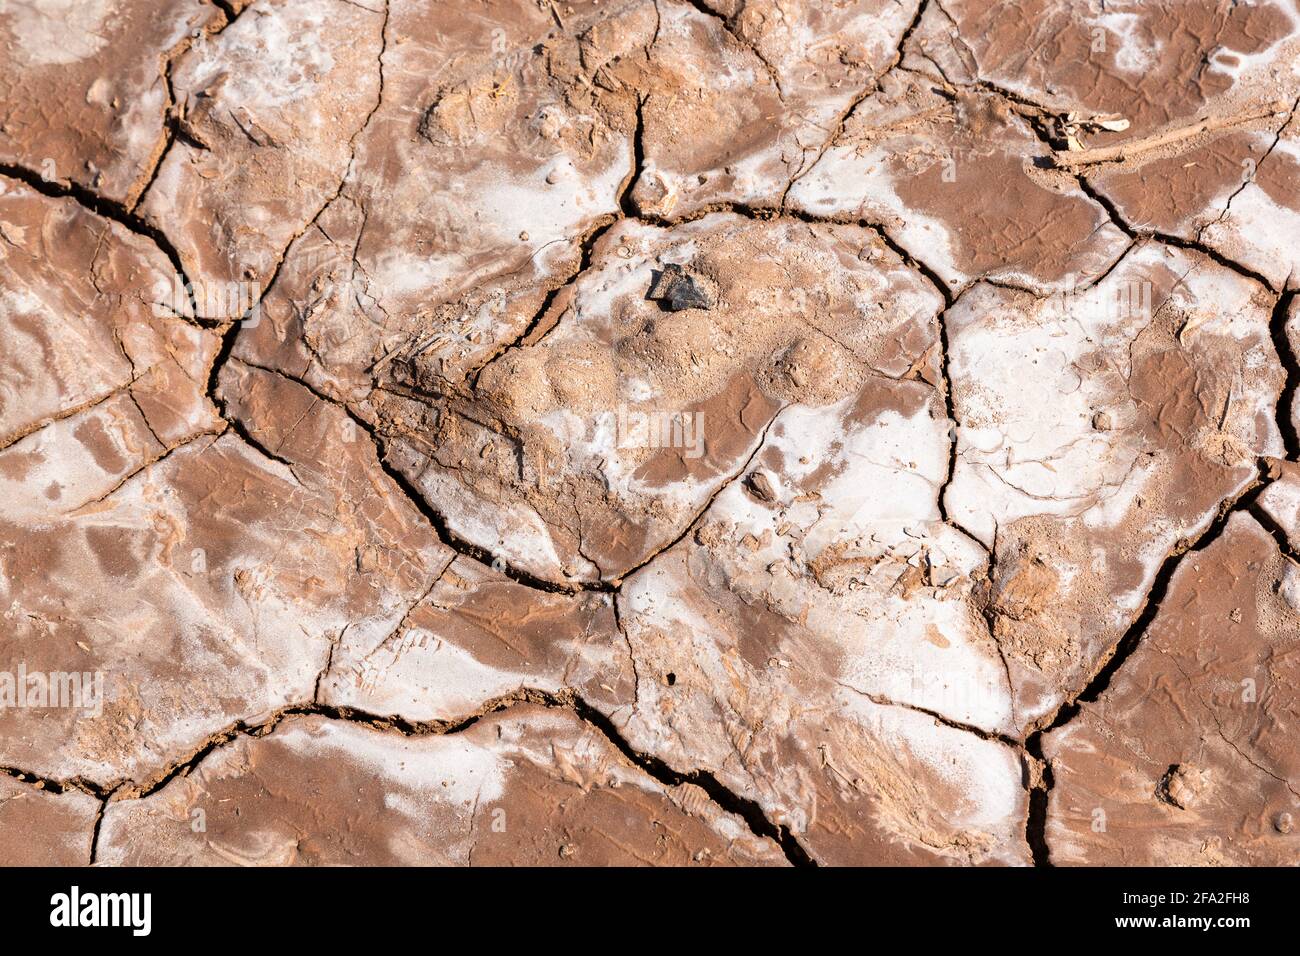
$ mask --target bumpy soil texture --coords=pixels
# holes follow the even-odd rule
[[[1300,321],[1300,6],[1291,0],[87,0],[1,0],[0,37],[0,863],[913,865],[1291,863],[1300,855],[1300,451],[1295,404]]]

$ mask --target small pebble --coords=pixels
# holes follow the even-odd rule
[[[761,500],[771,502],[775,500],[776,494],[770,479],[766,473],[760,470],[756,470],[749,475],[746,484],[754,495]]]

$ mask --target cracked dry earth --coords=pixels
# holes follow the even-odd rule
[[[257,0],[0,0],[0,696],[0,862],[31,864],[1287,864],[1299,857],[1300,449],[1295,392],[1300,331],[1300,9],[1293,0]],[[75,707],[31,691],[66,674],[103,677]]]

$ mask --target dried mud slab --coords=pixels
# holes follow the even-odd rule
[[[740,473],[780,408],[805,396],[821,402],[839,398],[870,376],[933,376],[934,318],[943,302],[924,279],[907,269],[869,229],[761,221],[721,213],[670,230],[623,220],[599,238],[588,270],[556,299],[536,335],[490,364],[478,378],[474,401],[433,405],[419,396],[424,368],[419,359],[401,368],[412,382],[378,406],[393,463],[444,517],[453,534],[539,579],[563,587],[617,581],[678,539],[717,492]],[[672,275],[688,293],[657,290]],[[739,274],[736,261],[752,264]]]
[[[1105,209],[1087,196],[1073,179],[1039,167],[1048,163],[1051,149],[1039,141],[1027,120],[1003,100],[978,90],[957,92],[940,89],[924,77],[901,71],[886,79],[880,92],[857,106],[830,148],[789,190],[788,204],[804,214],[878,223],[894,241],[955,292],[977,278],[989,278],[1045,294],[1094,279],[1107,270],[1129,245],[1126,235],[1108,219]]]
[[[4,515],[3,654],[38,674],[100,672],[103,688],[85,707],[54,709],[5,708],[3,762],[56,779],[85,778],[105,787],[124,781],[137,788],[202,747],[209,736],[250,717],[313,698],[317,681],[342,633],[375,640],[389,632],[452,557],[378,468],[372,445],[354,436],[342,411],[319,403],[301,387],[260,372],[264,381],[242,383],[239,406],[272,401],[282,418],[247,433],[256,448],[229,429],[162,448],[131,401],[113,398],[38,431],[0,452],[0,470],[14,500],[27,505]],[[223,382],[240,377],[233,364],[222,371]]]
[[[1098,865],[1285,865],[1294,861],[1300,839],[1295,830],[1297,768],[1292,726],[1300,687],[1296,623],[1299,566],[1249,514],[1232,515],[1222,536],[1205,549],[1186,555],[1143,641],[1096,703],[1088,703],[1069,725],[1046,736],[1043,749],[1055,773],[1046,830],[1054,863]],[[1292,508],[1286,530],[1297,531]]]
[[[530,690],[558,693],[573,688],[594,707],[609,708],[628,701],[634,693],[634,666],[623,638],[619,636],[611,595],[590,594],[575,596],[539,592],[469,559],[457,557],[396,628],[379,640],[364,642],[348,633],[334,652],[329,669],[319,684],[320,702],[420,722],[452,719],[474,710],[481,702]]]
[[[140,215],[174,242],[189,281],[202,291],[244,281],[260,292],[269,283],[288,245],[308,226],[337,191],[339,182],[352,163],[351,144],[377,106],[381,91],[380,58],[384,45],[382,10],[324,0],[288,3],[257,0],[220,34],[181,55],[172,68],[171,79],[182,136],[171,146],[139,208]]]
[[[1097,286],[1037,301],[1024,294],[981,284],[962,297],[944,316],[950,338],[949,369],[957,427],[953,478],[945,493],[947,515],[995,552],[996,568],[988,598],[989,617],[1011,671],[1020,721],[1033,721],[1053,711],[1071,691],[1080,689],[1135,617],[1165,560],[1204,533],[1224,505],[1257,481],[1259,456],[1283,454],[1274,413],[1283,382],[1270,332],[1272,298],[1257,284],[1195,253],[1148,242],[1137,246]]]
[[[215,6],[190,0],[68,0],[38,3],[10,0],[0,6],[0,47],[7,67],[0,79],[0,163],[29,170],[50,182],[72,182],[124,207],[133,206],[148,185],[171,138],[166,126],[174,103],[170,73],[175,60],[196,43],[201,45],[227,21]]]
[[[956,88],[991,90],[1038,122],[1041,133],[1055,132],[1056,166],[1083,176],[1089,190],[1106,202],[1130,229],[1204,244],[1280,288],[1292,285],[1300,263],[1295,251],[1300,233],[1297,133],[1292,120],[1300,97],[1300,10],[1291,0],[1241,4],[1189,4],[1173,1],[1063,4],[1042,0],[1020,7],[974,2],[933,3],[910,40],[903,63]],[[1067,128],[1071,129],[1078,151],[1068,149]]]
[[[1074,111],[1088,118],[1115,113],[1119,104],[1131,125],[1127,130],[1098,132],[1097,144],[1146,135],[1212,111],[1231,112],[1232,107],[1276,98],[1279,82],[1294,82],[1292,54],[1300,21],[1290,0],[1268,0],[1247,4],[1186,3],[1173,0],[1060,3],[1053,0],[1031,0],[1016,8],[977,0],[946,0],[928,5],[923,21],[910,39],[904,65],[925,65],[959,85],[968,78],[1009,92],[1062,113]]]
[[[72,199],[50,199],[8,179],[0,203],[0,260],[6,273],[0,293],[0,370],[0,449],[76,413],[103,414],[105,403],[128,407],[119,417],[134,418],[133,432],[146,432],[139,442],[152,445],[154,452],[214,428],[219,421],[204,392],[207,371],[219,348],[217,336],[174,317],[167,305],[174,282],[167,258],[151,242],[84,209]],[[50,477],[76,482],[76,467]],[[55,487],[45,500],[66,500]]]
[[[462,732],[442,736],[404,737],[362,726],[312,717],[291,717],[261,738],[240,737],[188,776],[177,778],[147,799],[109,803],[102,825],[100,859],[109,864],[260,865],[781,865],[786,862],[774,843],[754,836],[738,817],[717,807],[694,784],[666,787],[634,767],[602,736],[567,711],[524,705],[484,718]]]
[[[995,735],[1014,727],[1006,670],[979,610],[977,594],[987,572],[987,555],[977,543],[940,520],[937,496],[947,470],[947,422],[937,393],[926,383],[875,378],[851,396],[822,407],[794,403],[781,411],[745,478],[724,489],[681,544],[627,580],[619,597],[622,622],[637,661],[638,697],[632,709],[611,715],[634,746],[664,755],[672,764],[710,766],[729,787],[758,802],[772,819],[792,830],[815,859],[825,863],[1026,863],[1021,762],[1015,750]]]
[[[685,217],[722,202],[770,206],[782,203],[789,184],[815,161],[845,115],[874,86],[876,79],[897,61],[899,41],[915,17],[919,4],[886,2],[784,4],[775,0],[662,3],[645,74],[634,75],[620,65],[615,74],[638,91],[642,167],[630,197],[642,215],[660,218]]]
[[[82,866],[91,859],[93,828],[102,803],[94,797],[76,789],[58,793],[42,789],[6,776],[0,776],[0,856],[6,866]]]
[[[925,623],[923,632],[938,643],[953,633],[956,659],[975,662],[975,677],[925,674],[916,666],[905,675],[880,676],[880,669],[909,650],[896,635],[893,647],[870,648],[824,619],[800,625],[778,610],[746,605],[737,583],[698,584],[700,553],[671,554],[627,582],[623,616],[641,677],[636,705],[612,715],[632,744],[664,755],[672,765],[708,766],[728,788],[756,802],[773,821],[789,830],[817,863],[837,865],[1028,863],[1029,853],[1023,838],[1027,808],[1018,753],[1002,741],[889,700],[887,690],[960,712],[981,694],[1005,701],[1008,694],[977,685],[982,670],[991,684],[999,673],[963,627],[962,614],[940,604],[951,595],[886,600],[884,632],[899,618],[944,620],[947,630]],[[882,567],[882,575],[909,568],[898,558]],[[957,644],[964,637],[976,647]]]

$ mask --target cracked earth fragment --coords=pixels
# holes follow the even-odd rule
[[[979,90],[939,91],[926,78],[901,72],[888,78],[878,95],[864,100],[848,118],[834,143],[789,192],[790,206],[811,215],[863,219],[878,224],[953,291],[977,278],[995,279],[1046,294],[1069,284],[1080,284],[1104,272],[1125,249],[1126,237],[1072,179],[1038,167],[1050,154],[1023,118],[1003,100]]]
[[[1089,289],[1042,300],[988,285],[976,285],[948,311],[949,369],[957,421],[955,469],[944,499],[951,518],[994,551],[996,566],[987,600],[995,635],[1008,658],[1022,720],[1033,721],[1054,709],[1093,672],[1100,654],[1113,645],[1137,613],[1167,556],[1201,536],[1222,506],[1257,480],[1259,456],[1282,456],[1282,444],[1273,413],[1284,381],[1269,332],[1271,298],[1256,284],[1195,253],[1148,243],[1135,247],[1102,282]]]
[[[816,0],[248,0],[0,1],[0,448],[0,862],[23,864],[808,865],[1277,864],[1294,860],[1300,779],[1293,752],[1300,603],[1300,299],[1300,10],[1294,0],[1239,3],[1114,0]]]
[[[249,282],[262,290],[269,282],[286,247],[311,222],[336,191],[352,160],[350,145],[376,107],[381,93],[380,58],[383,52],[385,16],[362,7],[333,0],[279,4],[258,0],[217,36],[181,56],[173,71],[179,126],[185,133],[164,159],[140,206],[141,216],[173,239],[189,279],[201,287],[230,282]]]
[[[90,861],[93,827],[101,805],[95,797],[77,790],[55,793],[0,775],[0,843],[6,848],[5,865],[24,866],[80,866]]]
[[[775,845],[752,834],[740,819],[711,803],[704,792],[691,784],[668,788],[628,762],[604,737],[570,713],[522,704],[453,735],[418,737],[383,734],[316,717],[291,717],[264,738],[244,737],[227,746],[192,775],[176,779],[147,799],[109,803],[100,835],[98,858],[109,864],[358,865],[679,865],[717,861],[751,865],[784,863]],[[190,826],[195,814],[203,813],[203,831]]]
[[[783,406],[806,396],[820,402],[838,399],[874,375],[903,376],[925,371],[936,336],[933,318],[942,303],[938,295],[863,228],[753,221],[721,213],[668,230],[624,220],[598,239],[589,269],[554,301],[536,338],[504,354],[481,373],[471,400],[453,399],[441,407],[419,398],[424,366],[418,358],[404,367],[410,383],[400,395],[371,397],[381,420],[391,422],[393,461],[461,537],[544,580],[561,584],[617,581],[682,536],[695,517],[755,452],[762,435]],[[708,289],[712,304],[676,311],[647,295],[658,274],[671,267],[689,268],[692,281]],[[785,319],[792,308],[804,315],[798,324]],[[742,277],[732,263],[750,262]]]
[[[1052,763],[1055,780],[1048,816],[1047,834],[1056,863],[1141,865],[1284,864],[1295,859],[1297,836],[1291,823],[1298,795],[1296,757],[1289,734],[1297,691],[1296,630],[1298,565],[1249,514],[1235,514],[1214,544],[1192,553],[1175,574],[1164,606],[1152,623],[1146,639],[1097,702],[1085,705],[1078,719],[1048,735],[1043,750]],[[1293,511],[1283,528],[1295,533]],[[1294,478],[1286,487],[1294,496]]]
[[[0,6],[0,48],[5,51],[6,70],[0,80],[0,162],[31,169],[50,181],[73,182],[109,200],[131,207],[139,200],[169,144],[174,98],[171,71],[176,60],[194,45],[202,45],[226,23],[218,7],[184,0],[151,3],[134,0],[8,0]]]

